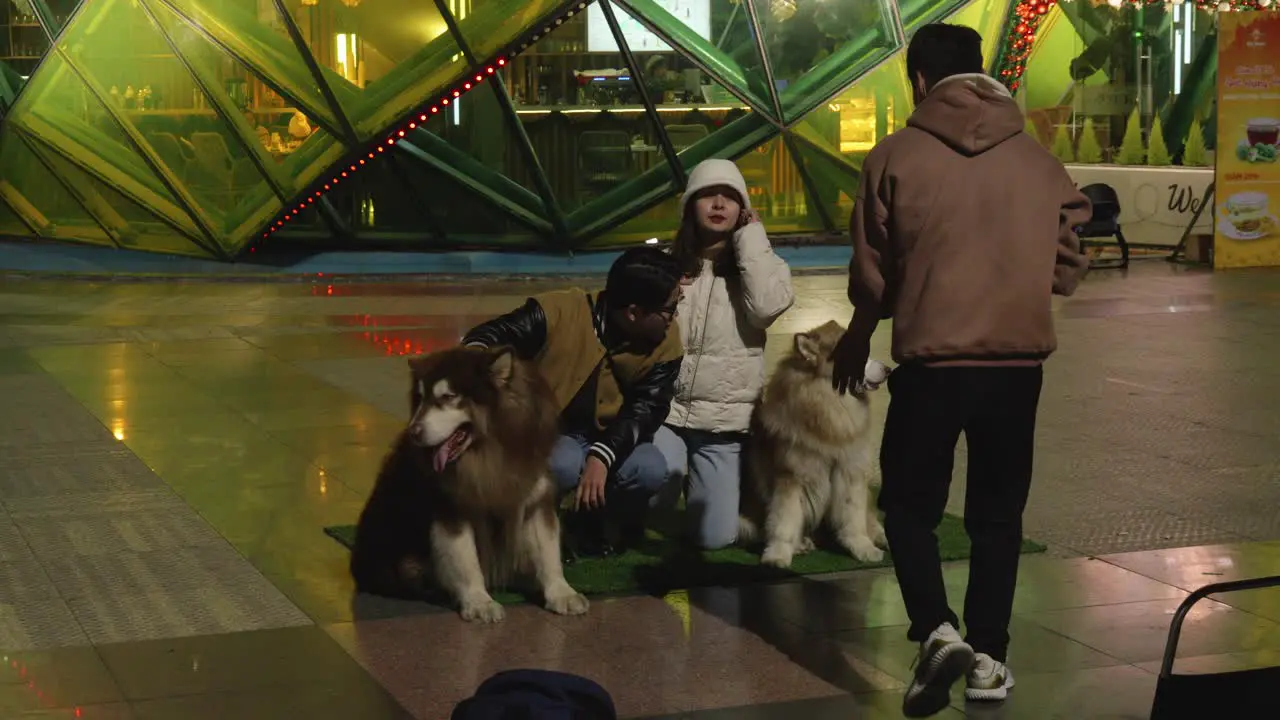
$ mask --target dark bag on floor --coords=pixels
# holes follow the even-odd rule
[[[511,670],[495,674],[482,683],[473,696],[461,702],[453,711],[450,720],[618,720],[612,697],[600,685],[586,678],[561,672],[538,670]]]

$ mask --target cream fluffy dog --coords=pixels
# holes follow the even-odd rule
[[[744,480],[739,539],[743,544],[765,542],[761,564],[782,568],[790,567],[795,554],[814,549],[812,534],[820,528],[830,529],[839,545],[864,563],[883,560],[884,530],[869,499],[873,460],[869,392],[877,388],[887,374],[884,364],[871,360],[860,391],[842,396],[833,389],[831,355],[845,328],[830,322],[795,337],[795,347],[783,360],[767,385],[753,417]]]

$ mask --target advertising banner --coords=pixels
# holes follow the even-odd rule
[[[1186,228],[1195,220],[1192,232],[1196,234],[1213,235],[1213,213],[1206,210],[1196,217],[1208,188],[1215,181],[1215,170],[1210,167],[1156,167],[1089,164],[1067,164],[1066,170],[1078,188],[1097,183],[1107,184],[1116,190],[1120,201],[1121,213],[1119,219],[1128,242],[1138,245],[1175,247]]]
[[[1280,12],[1275,11],[1219,12],[1218,47],[1219,51],[1215,198],[1216,210],[1214,264],[1216,268],[1280,266],[1280,161]]]

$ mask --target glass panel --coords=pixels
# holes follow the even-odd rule
[[[747,7],[739,0],[625,0],[625,8],[618,2],[612,3],[626,43],[637,55],[651,87],[698,96],[709,81],[693,63],[663,57],[676,52],[667,42],[645,26],[642,19],[656,26],[674,42],[679,51],[710,69],[754,104],[758,110],[772,115],[774,111],[762,60],[752,32]],[[616,46],[601,9],[593,5],[588,8],[588,50],[616,53]],[[705,102],[720,103],[728,98],[736,104],[738,100],[722,90],[723,96]]]
[[[4,181],[0,181],[0,234],[15,237],[26,237],[31,235],[31,230],[17,215],[3,198],[16,191],[11,185],[7,185]]]
[[[35,71],[41,58],[47,53],[50,47],[49,37],[41,23],[41,15],[56,36],[77,6],[80,0],[43,0],[39,4],[29,0],[9,0],[0,4],[0,75],[0,110],[11,103]]]
[[[451,244],[478,242],[488,244],[531,240],[534,236],[530,228],[502,212],[495,212],[493,204],[483,198],[456,185],[442,173],[419,162],[405,162],[407,173],[413,187],[432,188],[425,196],[428,215]]]
[[[282,145],[275,142],[275,136],[280,133],[276,128],[284,125],[273,125],[265,135],[261,129],[256,130],[259,140],[268,143],[268,150],[281,166],[284,172],[294,178],[295,187],[302,187],[312,182],[330,169],[343,156],[345,149],[337,140],[324,131],[311,126],[309,139],[299,145],[291,145],[287,139]],[[290,133],[298,120],[296,116],[289,121]]]
[[[372,167],[355,175],[328,196],[341,216],[359,233],[402,239],[419,244],[433,243],[437,234],[433,230],[432,223],[445,234],[449,245],[484,244],[527,242],[534,239],[534,233],[491,201],[457,184],[444,173],[405,153],[383,153],[370,162]]]
[[[985,67],[991,70],[994,66],[994,60],[1003,39],[1001,32],[1010,13],[1010,0],[975,0],[946,19],[946,22],[965,26],[975,29],[982,37],[982,50]]]
[[[237,137],[236,145],[244,147],[246,159],[250,152],[257,154],[261,163],[268,168],[283,161],[286,155],[270,152],[269,148],[282,150],[307,138],[318,129],[316,121],[297,108],[274,104],[258,105],[265,97],[262,91],[275,98],[262,80],[241,63],[169,10],[168,6],[156,0],[146,0],[152,15],[171,44],[177,47],[193,76],[213,97],[205,97],[205,93],[192,92],[192,114],[208,115],[217,111],[225,124],[229,122],[228,143]],[[284,186],[292,187],[291,179],[280,171],[273,171],[273,177]]]
[[[16,91],[19,85],[32,75],[39,61],[49,49],[49,40],[37,17],[35,7],[27,0],[9,0],[0,4],[0,62],[12,69],[20,82],[12,89]]]
[[[862,161],[874,146],[890,134],[903,128],[913,108],[911,91],[905,68],[905,52],[900,52],[874,70],[842,90],[827,102],[810,112],[791,129],[796,139],[795,147],[812,182],[817,201],[822,203],[832,221],[841,229],[846,228],[859,181]]]
[[[426,129],[449,144],[453,148],[465,153],[485,167],[510,179],[526,190],[522,197],[511,197],[537,215],[547,217],[547,212],[541,200],[533,173],[520,146],[520,141],[511,120],[502,107],[497,83],[485,80],[461,97],[456,99],[440,113],[430,117]],[[506,193],[506,189],[493,189]]]
[[[326,221],[318,206],[314,203],[309,204],[299,203],[296,207],[300,211],[298,215],[292,216],[287,225],[276,233],[269,236],[270,239],[263,238],[261,234],[256,238],[251,238],[250,245],[258,241],[269,242],[277,242],[284,238],[297,237],[301,236],[312,237],[322,233],[328,239],[332,239],[331,227]],[[327,197],[332,201],[332,194]]]
[[[38,229],[42,237],[65,239],[110,246],[114,245],[107,233],[76,200],[31,150],[12,128],[5,127],[0,133],[0,166],[6,179],[4,188],[0,190],[5,196],[5,200],[17,208]],[[16,179],[22,187],[16,188],[8,184]]]
[[[209,252],[175,230],[172,226],[61,156],[52,148],[42,148],[42,156],[66,183],[76,188],[91,206],[101,222],[114,228],[121,247],[199,257],[210,257]]]
[[[18,73],[10,64],[0,62],[0,111],[8,108],[13,102],[19,92],[26,82],[26,78]]]
[[[644,65],[642,71],[647,90],[666,133],[677,153],[681,153],[708,137],[717,129],[753,110],[665,42],[646,30],[620,7],[614,4],[615,12],[629,46]],[[716,38],[745,37],[745,43],[750,46],[751,57],[756,57],[753,73],[763,73],[751,38],[745,9],[732,10],[743,6],[714,1],[710,18],[703,21],[696,20],[699,14],[686,9],[683,22],[696,29],[709,24],[712,30],[706,34]],[[597,47],[617,53],[617,47],[606,26],[601,31],[592,26],[597,18],[588,13],[588,32],[605,34],[595,41]],[[664,0],[670,5],[680,6],[680,0]],[[724,5],[719,16],[714,13],[718,3]],[[637,44],[646,49],[642,55],[637,50]],[[681,160],[688,166],[692,164],[682,155]],[[739,45],[738,51],[744,55],[747,50]],[[604,15],[600,12],[599,23],[604,24]]]
[[[664,243],[672,240],[680,224],[680,195],[675,195],[588,242],[588,246],[593,248],[612,247],[642,243],[647,240],[654,239]]]
[[[338,128],[336,116],[325,100],[321,91],[307,65],[289,36],[283,20],[270,0],[163,0],[195,28],[210,35],[263,78],[272,82],[270,87],[254,83],[235,88],[233,97],[238,103],[258,107],[283,107],[290,104],[301,104],[309,115],[317,118],[332,128]],[[291,98],[292,102],[278,93],[282,91]],[[332,84],[333,73],[326,78]]]
[[[54,37],[66,26],[71,16],[83,0],[43,0],[44,5],[52,16],[51,19]]]
[[[1198,119],[1206,126],[1205,138],[1211,145],[1215,137],[1211,127],[1215,104],[1216,32],[1213,14],[1188,5],[1113,8],[1106,4],[1073,3],[1054,7],[1042,22],[1019,92],[1025,99],[1027,114],[1043,143],[1049,144],[1062,126],[1076,143],[1085,120],[1092,120],[1105,163],[1111,161],[1124,139],[1128,116],[1137,110],[1145,142],[1156,117],[1162,118],[1166,147],[1176,152],[1183,144],[1192,121]]]
[[[538,158],[552,184],[559,206],[570,211],[647,172],[670,173],[658,141],[653,122],[644,110],[629,68],[619,52],[587,52],[588,15],[584,12],[573,17],[507,64],[505,81]]]
[[[816,200],[822,203],[838,229],[847,231],[849,218],[860,179],[858,171],[846,162],[829,156],[824,152],[802,142],[796,142],[797,153],[813,183],[817,196]]]
[[[563,4],[563,0],[446,0],[446,4],[457,23],[460,32],[476,58],[482,61],[490,59],[522,33],[534,28],[538,21]],[[562,35],[560,42],[570,42],[569,37]],[[571,42],[584,42],[585,38],[575,38]],[[566,46],[560,51],[569,51],[572,47]]]
[[[175,181],[184,188],[204,213],[220,240],[225,237],[239,200],[266,183],[241,139],[221,118],[143,6],[120,0],[98,0],[84,12],[61,46],[98,92],[105,89],[119,116],[135,130],[152,156],[164,164]],[[175,40],[187,39],[192,31],[178,35]]]
[[[419,194],[424,188],[414,185],[403,158],[392,160],[389,153],[384,153],[367,162],[371,165],[327,195],[336,210],[354,229],[384,233],[403,234],[425,243],[433,236],[421,198],[428,197],[428,193]]]
[[[746,0],[754,3],[762,25],[761,32],[787,120],[795,119],[821,103],[898,47],[892,16],[885,4],[893,0],[801,0],[771,3],[764,0]]]
[[[899,8],[899,15],[906,36],[910,38],[918,28],[926,24],[939,21],[964,4],[964,0],[897,0]]]
[[[782,137],[776,138],[738,158],[736,162],[746,181],[751,205],[760,214],[762,222],[770,233],[787,233],[817,231],[824,228],[821,217],[811,205],[798,169]]]
[[[763,222],[770,233],[814,232],[824,229],[821,217],[812,205],[792,156],[781,137],[777,137],[739,157],[736,162],[748,185],[751,205],[760,213]],[[675,194],[656,206],[645,211],[590,242],[589,247],[612,247],[640,243],[650,239],[666,242],[672,239],[681,221],[680,195]]]
[[[326,70],[326,79],[363,138],[384,130],[394,122],[417,108],[468,69],[465,59],[432,0],[396,2],[389,0],[286,0],[286,5],[317,63]]]
[[[35,80],[19,100],[9,119],[90,171],[180,227],[190,236],[199,236],[200,232],[184,208],[139,155],[128,137],[102,105],[95,94],[87,88],[59,53],[53,53],[46,60]],[[171,149],[173,158],[183,158],[180,148]]]
[[[292,196],[318,177],[343,155],[343,147],[302,108],[290,105],[278,105],[265,82],[249,69],[154,0],[150,0],[155,17],[187,61],[196,77],[219,96],[212,103],[234,127],[228,129],[226,143],[236,142],[237,168],[242,171],[245,183],[238,187],[236,203],[224,221],[229,247],[238,247],[280,210],[280,199],[266,182],[247,183],[251,177],[249,165],[255,164],[250,152],[270,171],[286,196]],[[263,98],[274,100],[259,105]]]
[[[881,140],[891,133],[904,127],[913,108],[911,91],[905,69],[905,51],[897,55],[841,91],[827,102],[807,114],[792,130],[801,140],[847,162],[851,168],[859,168],[867,153]]]

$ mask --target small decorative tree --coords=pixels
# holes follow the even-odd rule
[[[1147,162],[1148,166],[1167,166],[1172,165],[1172,159],[1164,139],[1162,126],[1158,115],[1154,118],[1148,145]]]
[[[1024,131],[1038,142],[1043,144],[1043,140],[1039,136],[1038,131],[1034,123],[1030,118],[1025,118]]]
[[[1182,164],[1189,167],[1204,167],[1208,165],[1208,157],[1202,127],[1198,119],[1193,121],[1188,132],[1188,138],[1184,150]]]
[[[1072,141],[1065,124],[1058,126],[1051,149],[1051,153],[1060,161],[1065,164],[1075,162],[1075,153]]]
[[[1079,143],[1077,161],[1081,163],[1100,163],[1102,159],[1102,149],[1098,141],[1096,131],[1092,119],[1088,118],[1084,122]]]
[[[1116,157],[1116,163],[1122,165],[1135,165],[1142,164],[1145,159],[1146,151],[1143,145],[1141,127],[1136,107],[1129,117],[1120,149]]]

